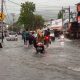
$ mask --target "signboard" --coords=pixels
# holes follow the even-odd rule
[[[3,21],[6,16],[4,14],[0,13],[0,22],[2,19]]]
[[[77,7],[77,11],[80,12],[80,4],[78,4]]]
[[[78,16],[77,19],[78,19],[78,23],[80,23],[80,16]]]

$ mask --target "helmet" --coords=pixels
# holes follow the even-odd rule
[[[49,27],[47,30],[50,31]]]

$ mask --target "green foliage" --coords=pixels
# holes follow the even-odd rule
[[[24,28],[26,29],[27,28],[31,28],[32,27],[34,22],[33,23],[34,19],[34,14],[33,13],[35,10],[35,4],[32,3],[34,2],[26,2],[21,4],[21,9],[20,16],[18,20],[18,22],[21,22],[19,23],[24,24]]]
[[[59,11],[58,15],[58,19],[61,19],[63,15],[62,12],[63,11]]]
[[[9,26],[8,30],[17,32],[20,31],[21,27],[19,23],[17,22],[16,21],[13,25]]]
[[[38,28],[42,28],[44,24],[44,20],[42,16],[40,15],[36,15],[34,14],[35,10],[35,4],[32,2],[26,2],[21,4],[21,9],[20,16],[18,20],[19,23],[25,26],[23,27],[26,29],[32,30],[30,29],[36,29],[38,26]]]
[[[35,15],[34,26],[37,28],[42,28],[44,25],[44,20],[42,16],[40,15]]]
[[[58,19],[64,18],[63,17],[63,13],[64,15],[65,10],[60,10],[58,14]]]

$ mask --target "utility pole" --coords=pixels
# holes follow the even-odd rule
[[[15,19],[13,18],[15,17],[15,13],[11,13],[13,19],[12,22],[13,20],[12,25],[12,30],[13,32],[14,22]]]
[[[2,30],[2,44],[3,42],[3,36],[4,38],[3,33],[3,18],[2,20],[3,12],[3,4],[4,0],[1,0],[1,20],[2,18],[1,22],[2,26],[1,24]]]
[[[64,22],[63,17],[64,13],[63,10],[63,6],[62,9],[62,28],[63,26],[63,20]]]
[[[63,26],[63,14],[64,16],[63,11],[63,6],[62,9],[62,28]]]
[[[69,7],[69,24],[70,22],[70,5]]]

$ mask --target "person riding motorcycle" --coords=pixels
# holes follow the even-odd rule
[[[45,51],[44,48],[44,36],[42,31],[40,30],[37,31],[37,32],[36,45],[36,52],[38,47],[39,47],[43,49],[39,52],[43,53]]]
[[[37,34],[37,41],[40,42],[44,43],[44,36],[42,31],[40,29]]]
[[[45,30],[44,34],[45,40],[44,38],[44,43],[45,45],[49,43],[51,43],[50,38],[50,29],[48,28],[49,29]],[[47,42],[46,40],[47,37]]]
[[[46,31],[45,29],[44,36],[50,36],[50,30],[49,27]]]

